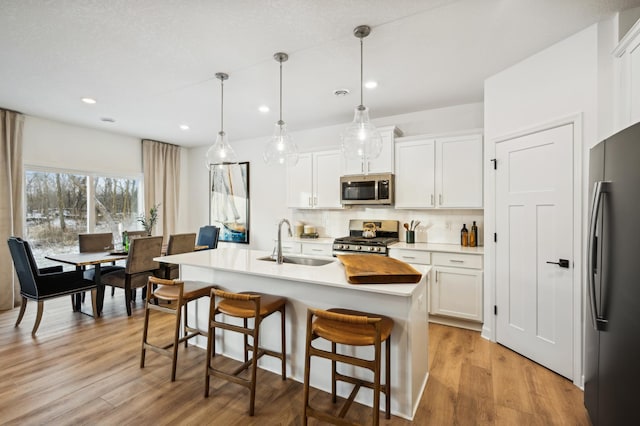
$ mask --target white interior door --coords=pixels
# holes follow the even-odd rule
[[[496,174],[496,299],[497,307],[496,338],[498,342],[564,376],[572,379],[573,373],[573,245],[574,236],[573,187],[573,124],[567,124],[496,144],[497,169]],[[559,262],[559,258],[568,260],[568,268],[547,262]]]

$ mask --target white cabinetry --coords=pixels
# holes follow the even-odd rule
[[[432,275],[432,282],[430,302],[430,313],[434,315],[441,315],[479,322],[483,322],[482,307],[483,279],[481,270],[482,264],[482,256],[464,254],[444,253],[434,253],[432,258],[433,266],[431,271]]]
[[[366,161],[345,159],[344,163],[343,174],[348,175],[370,173],[393,173],[394,169],[394,151],[395,137],[401,136],[402,132],[395,126],[381,127],[378,130],[382,137],[383,145],[381,153],[379,157]]]
[[[432,265],[429,280],[429,321],[476,330],[480,330],[483,319],[483,270],[483,258],[482,254],[436,251],[430,248],[421,249],[417,248],[396,248],[390,247],[389,256],[411,264]]]
[[[616,127],[620,130],[630,125],[640,121],[640,19],[634,25],[620,41],[614,52],[616,59],[617,80],[616,93],[618,111]]]
[[[482,208],[483,166],[483,148],[482,137],[480,133],[463,135],[438,137],[422,136],[398,139],[395,150],[396,173],[395,180],[395,208]]]
[[[309,241],[299,240],[288,240],[282,241],[282,252],[285,253],[295,255],[305,255],[317,257],[332,257],[332,245],[333,239],[324,238],[322,239],[310,239]],[[274,240],[274,251],[277,244],[277,240]]]
[[[341,208],[340,197],[339,179],[341,174],[341,153],[338,149],[300,154],[298,163],[294,166],[287,167],[287,206],[291,208]]]
[[[395,187],[395,208],[429,208],[436,207],[435,202],[435,139],[420,139],[396,144],[395,155],[396,166]]]

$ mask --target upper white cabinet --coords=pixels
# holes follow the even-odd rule
[[[415,137],[398,139],[395,149],[395,208],[483,208],[483,145],[481,133],[464,135],[440,137]]]
[[[377,128],[382,137],[383,144],[382,151],[379,157],[367,161],[344,159],[344,166],[342,174],[347,175],[371,173],[394,173],[394,150],[395,138],[401,136],[402,132],[395,126]]]
[[[341,174],[341,153],[338,149],[300,154],[298,163],[294,166],[287,167],[287,206],[291,208],[342,208],[340,201],[339,179]]]
[[[616,90],[617,106],[618,111],[617,116],[617,128],[621,129],[640,121],[640,19],[635,24],[621,40],[613,53],[616,58],[617,84]]]
[[[435,200],[435,139],[426,139],[396,143],[395,155],[396,169],[395,184],[395,208],[429,208],[436,207]]]

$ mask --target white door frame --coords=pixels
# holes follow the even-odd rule
[[[573,134],[574,200],[573,207],[574,211],[573,250],[574,254],[573,283],[573,304],[574,308],[573,317],[574,322],[573,333],[573,383],[583,389],[583,317],[584,297],[582,282],[584,260],[586,255],[583,243],[583,214],[585,210],[583,204],[583,193],[588,190],[587,186],[583,181],[583,161],[587,161],[588,157],[583,151],[583,122],[582,113],[576,113],[519,130],[490,139],[485,149],[485,212],[484,271],[485,277],[484,300],[484,322],[481,336],[496,343],[496,319],[493,313],[496,302],[496,251],[494,237],[496,230],[496,176],[492,160],[495,158],[496,144],[521,137],[569,124],[573,125]]]

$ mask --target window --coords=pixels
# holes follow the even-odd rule
[[[25,238],[30,242],[38,265],[42,267],[58,264],[44,259],[47,254],[78,251],[78,234],[86,232],[113,232],[115,244],[121,243],[121,231],[138,229],[137,217],[141,214],[141,177],[121,176],[100,176],[79,172],[69,172],[57,170],[36,170],[27,168],[25,175],[25,187],[26,215]]]

